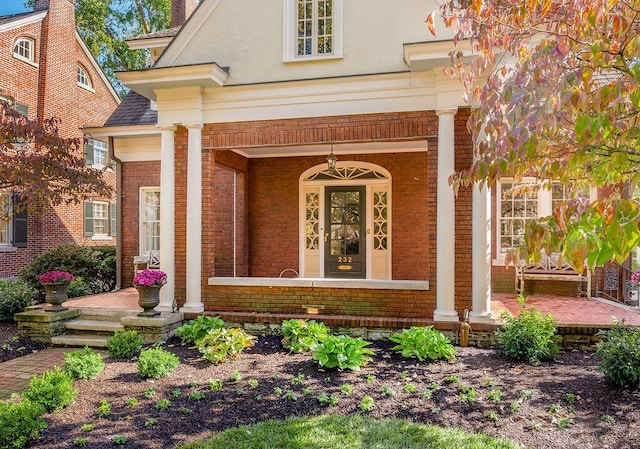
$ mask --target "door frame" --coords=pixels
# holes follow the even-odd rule
[[[303,172],[299,179],[299,272],[301,277],[306,277],[305,256],[306,240],[305,227],[306,209],[305,187],[319,187],[319,199],[320,205],[319,210],[320,236],[324,236],[325,214],[325,186],[365,186],[365,204],[366,216],[365,225],[366,239],[365,243],[366,251],[365,257],[366,263],[366,279],[372,279],[373,267],[373,211],[372,203],[374,187],[384,186],[388,196],[387,202],[388,208],[388,258],[386,279],[391,281],[392,265],[392,179],[389,171],[378,165],[370,163],[357,161],[337,161],[336,168],[355,168],[375,171],[382,177],[374,178],[332,179],[311,179],[316,174],[328,171],[326,163],[317,165]],[[320,278],[325,278],[324,262],[325,247],[323,238],[319,238],[319,258]]]

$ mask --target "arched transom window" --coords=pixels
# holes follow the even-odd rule
[[[35,57],[34,52],[34,42],[32,39],[23,37],[18,39],[15,44],[13,50],[14,56],[20,59],[24,60],[28,62],[33,62]]]

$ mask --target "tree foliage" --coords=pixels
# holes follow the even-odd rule
[[[150,59],[149,52],[145,50],[130,50],[125,41],[126,39],[163,30],[170,27],[171,19],[171,9],[170,0],[76,0],[76,28],[116,89],[123,95],[126,91],[114,73],[120,71],[127,71],[145,68],[150,65]],[[26,6],[33,7],[34,0],[26,0]]]
[[[501,177],[512,177],[517,181],[530,176],[538,178],[540,188],[549,188],[552,181],[560,182],[575,193],[590,187],[598,189],[600,198],[592,202],[575,200],[559,204],[550,216],[529,224],[525,230],[525,246],[512,253],[507,262],[515,262],[521,257],[536,260],[542,248],[548,252],[562,251],[566,259],[575,267],[582,267],[585,260],[592,267],[613,259],[622,262],[639,243],[640,204],[630,195],[640,179],[640,129],[639,125],[640,91],[640,0],[529,0],[522,2],[503,0],[447,0],[440,6],[439,13],[454,34],[455,49],[451,54],[453,65],[448,71],[462,80],[476,109],[469,124],[475,140],[476,160],[470,169],[455,174],[450,180],[455,189],[477,182],[482,186],[491,185]],[[467,55],[460,49],[462,41],[470,42],[472,51]],[[428,28],[434,33],[435,11],[427,19]]]
[[[61,138],[58,133],[59,120],[55,118],[47,119],[40,123],[26,118],[12,108],[5,102],[0,101],[0,191],[7,190],[16,192],[20,197],[22,206],[16,204],[16,208],[25,207],[32,212],[38,212],[43,206],[76,203],[93,196],[109,197],[114,189],[102,178],[102,172],[94,169],[87,165],[83,157],[83,140],[79,138]]]

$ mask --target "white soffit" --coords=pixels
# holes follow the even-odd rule
[[[428,149],[428,142],[424,139],[418,140],[402,141],[366,142],[340,143],[331,145],[327,144],[287,146],[261,147],[233,149],[233,151],[249,159],[256,158],[293,157],[315,156],[319,155],[328,156],[332,149],[339,161],[341,155],[362,154],[398,153],[407,152],[426,152]],[[427,136],[435,138],[438,136]]]
[[[445,41],[414,43],[403,44],[404,60],[413,72],[430,70],[441,65],[445,67],[451,64],[451,51],[463,51],[466,57],[471,54],[471,46],[469,41],[461,41],[455,46],[452,40]]]
[[[155,68],[126,72],[120,72],[116,74],[127,87],[151,100],[156,100],[155,90],[160,89],[168,89],[172,88],[197,86],[206,87],[218,87],[223,86],[229,75],[227,71],[215,63],[162,68]]]

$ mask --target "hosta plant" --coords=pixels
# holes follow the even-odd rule
[[[448,338],[431,326],[425,327],[411,327],[395,334],[390,337],[392,341],[398,344],[391,349],[395,351],[401,351],[403,357],[410,358],[416,358],[421,361],[428,360],[436,360],[443,359],[450,360],[455,358],[455,349]]]
[[[282,343],[284,347],[295,353],[306,352],[310,351],[312,347],[325,339],[328,335],[328,330],[324,324],[311,320],[291,319],[282,322],[282,328],[283,338]]]
[[[214,317],[202,315],[182,325],[176,329],[176,335],[181,338],[183,344],[193,344],[197,345],[205,336],[209,331],[224,328],[224,321],[218,317]]]
[[[320,343],[316,344],[313,348],[313,359],[317,361],[320,366],[327,368],[349,369],[353,371],[358,371],[364,365],[373,359],[369,357],[375,353],[367,348],[371,343],[359,338],[343,335],[330,336]]]
[[[206,359],[215,364],[223,362],[230,357],[238,355],[246,348],[251,346],[255,343],[256,337],[248,334],[243,330],[239,328],[226,329],[225,328],[215,330],[211,330],[198,342],[197,347]]]

